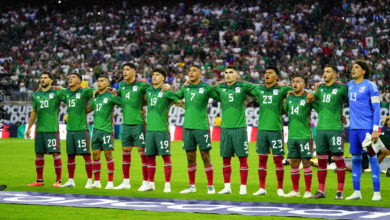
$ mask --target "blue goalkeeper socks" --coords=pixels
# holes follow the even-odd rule
[[[355,191],[360,191],[360,182],[362,171],[362,155],[360,154],[356,155],[352,155],[352,174],[353,186]]]
[[[374,192],[379,192],[380,190],[380,176],[381,172],[379,164],[377,157],[377,155],[372,156],[374,157],[369,157],[369,161],[371,166],[371,171],[373,184]]]

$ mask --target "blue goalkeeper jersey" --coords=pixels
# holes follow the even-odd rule
[[[372,129],[377,130],[379,125],[380,117],[380,97],[378,89],[375,83],[374,83],[366,79],[359,84],[355,84],[354,79],[347,84],[348,88],[348,92],[350,112],[350,129]]]

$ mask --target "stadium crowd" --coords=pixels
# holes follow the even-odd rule
[[[92,86],[100,74],[105,73],[110,77],[113,87],[118,87],[121,76],[121,64],[126,61],[137,64],[138,78],[150,79],[153,68],[163,67],[169,71],[168,82],[177,90],[186,80],[186,68],[191,64],[200,64],[204,73],[205,80],[211,83],[221,80],[224,67],[229,64],[234,64],[239,67],[242,80],[259,83],[262,81],[265,66],[272,64],[280,67],[283,82],[290,83],[290,77],[297,71],[310,77],[308,88],[313,88],[315,82],[322,80],[322,67],[327,63],[338,67],[341,82],[348,82],[351,62],[359,58],[370,61],[373,68],[372,80],[380,87],[382,102],[390,102],[390,42],[389,38],[390,22],[390,5],[388,0],[366,1],[347,1],[343,4],[326,9],[314,1],[292,5],[285,3],[272,6],[266,3],[252,4],[223,3],[195,4],[178,4],[174,6],[157,7],[150,5],[139,7],[130,7],[124,2],[105,8],[94,7],[93,9],[71,8],[60,11],[54,11],[45,6],[38,8],[21,7],[5,9],[0,18],[0,72],[12,74],[11,79],[17,83],[17,93],[26,98],[25,93],[31,94],[38,86],[41,70],[49,70],[55,76],[57,85],[66,86],[68,73],[78,72]]]

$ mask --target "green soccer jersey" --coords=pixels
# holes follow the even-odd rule
[[[185,98],[185,110],[184,123],[183,127],[187,129],[192,129],[209,130],[209,124],[207,110],[208,101],[210,97],[216,99],[219,97],[215,90],[212,86],[205,82],[201,82],[197,85],[189,84],[189,86],[183,86],[176,94],[179,99]]]
[[[170,107],[172,102],[175,103],[179,100],[172,90],[168,90],[162,93],[161,88],[154,89],[154,87],[150,87],[146,90],[147,110],[147,120],[146,131],[158,131],[169,132],[169,128],[168,115]]]
[[[90,104],[94,111],[94,129],[97,129],[112,133],[113,121],[113,114],[112,116],[114,105],[120,105],[121,103],[121,98],[117,96],[115,96],[109,92],[102,93],[104,94],[97,93],[95,98],[93,98]]]
[[[254,90],[250,93],[254,96],[258,98],[259,106],[259,114],[258,129],[266,131],[282,131],[282,119],[283,105],[283,101],[289,91],[292,91],[292,88],[287,86],[281,86],[275,85],[269,88],[264,85],[259,85],[256,90]]]
[[[64,91],[52,88],[45,92],[41,90],[37,91],[38,92],[33,93],[33,109],[35,109],[37,114],[36,131],[39,132],[58,132],[58,115],[60,102],[64,100]]]
[[[313,106],[318,113],[319,117],[318,122],[317,129],[326,130],[342,130],[343,128],[342,118],[343,108],[343,104],[348,97],[348,87],[343,84],[335,83],[330,86],[326,86],[325,84],[320,85],[317,92],[314,95],[316,99]]]
[[[122,105],[123,119],[123,124],[132,125],[145,124],[145,122],[141,112],[144,105],[144,100],[146,89],[152,85],[145,82],[137,79],[132,83],[128,84],[126,81],[122,81],[119,83],[118,94],[121,98],[122,102],[121,107]]]
[[[72,92],[70,89],[66,89],[65,92],[65,102],[67,105],[68,119],[67,126],[67,130],[70,131],[78,131],[87,130],[88,126],[86,118],[87,112],[87,105],[88,101],[93,95],[93,93],[94,89],[90,88],[80,88]]]
[[[239,128],[246,127],[245,108],[244,102],[245,102],[247,94],[249,94],[254,90],[255,90],[257,86],[253,84],[246,82],[241,81],[237,81],[237,82],[229,86],[226,82],[220,83],[214,87],[219,95],[218,99],[219,98],[221,102],[222,119],[222,123],[221,128]]]
[[[301,96],[290,95],[290,96],[286,98],[286,101],[283,107],[285,112],[288,112],[289,119],[288,130],[288,139],[312,139],[311,133],[310,120],[311,109],[311,105],[307,103],[306,98],[306,94],[305,94]]]

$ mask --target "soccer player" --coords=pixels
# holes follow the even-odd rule
[[[123,66],[123,75],[124,81],[119,82],[118,94],[121,98],[122,104],[121,104],[123,115],[122,145],[122,154],[123,158],[122,163],[122,168],[124,179],[122,183],[113,189],[130,189],[131,187],[129,179],[130,175],[131,156],[132,148],[137,147],[141,158],[142,166],[143,182],[139,189],[140,190],[144,188],[148,184],[147,165],[147,157],[145,154],[145,120],[142,114],[143,107],[145,104],[145,95],[147,88],[151,87],[151,85],[144,81],[136,79],[136,66],[131,63],[125,63]],[[162,91],[164,92],[171,87],[167,84],[162,86]]]
[[[91,147],[93,151],[93,158],[94,162],[93,164],[94,180],[93,188],[101,188],[100,178],[101,162],[100,160],[101,156],[101,152],[103,149],[107,163],[108,177],[108,182],[105,189],[113,189],[114,165],[114,160],[112,154],[113,149],[114,151],[113,132],[112,128],[113,126],[113,117],[112,113],[113,111],[114,105],[120,105],[121,103],[120,97],[115,96],[111,93],[107,91],[110,83],[108,77],[105,75],[100,75],[97,80],[98,93],[97,93],[95,98],[93,98],[90,104],[89,111],[93,109],[94,113],[94,123]]]
[[[92,160],[91,160],[88,125],[86,118],[87,112],[87,106],[88,100],[92,97],[94,89],[90,88],[80,88],[80,84],[83,78],[77,73],[72,73],[69,77],[68,82],[69,88],[65,90],[65,102],[67,105],[68,119],[67,126],[66,149],[68,156],[68,161],[67,165],[68,169],[69,179],[62,187],[75,187],[74,176],[76,166],[75,155],[82,155],[85,161],[85,167],[88,179],[85,188],[92,188]]]
[[[348,95],[348,89],[344,84],[336,83],[337,75],[337,68],[327,64],[324,69],[323,77],[325,84],[320,85],[314,95],[315,99],[313,106],[318,113],[319,121],[318,119],[316,142],[316,151],[318,158],[318,169],[317,174],[319,185],[318,192],[310,198],[325,198],[325,184],[327,173],[327,167],[329,156],[329,152],[331,152],[337,168],[338,189],[336,195],[337,200],[343,199],[343,193],[346,169],[344,158],[344,153],[343,114],[342,116],[343,108],[343,104],[346,100]]]
[[[27,138],[30,138],[31,128],[35,121],[37,120],[36,126],[35,145],[36,160],[35,161],[37,177],[37,181],[27,186],[43,186],[44,184],[43,180],[44,158],[44,154],[53,154],[56,177],[56,182],[51,186],[56,187],[61,187],[61,178],[62,166],[60,144],[58,129],[58,112],[60,103],[64,100],[64,94],[62,90],[57,90],[52,88],[53,78],[50,72],[43,72],[40,77],[41,89],[33,94],[33,109],[31,113],[28,128],[25,134]]]
[[[272,66],[266,68],[264,76],[265,85],[259,85],[255,91],[251,94],[259,99],[259,114],[258,129],[256,150],[259,155],[259,164],[258,173],[259,175],[260,189],[252,195],[265,195],[266,193],[265,184],[267,172],[267,162],[270,149],[272,150],[273,157],[276,168],[276,175],[278,184],[277,191],[278,196],[284,196],[283,186],[284,172],[283,157],[284,153],[283,132],[282,118],[283,106],[283,101],[286,97],[288,93],[293,88],[286,86],[280,86],[276,84],[279,76],[279,72],[277,68]]]
[[[312,169],[310,160],[312,156],[312,138],[310,124],[311,103],[310,105],[306,99],[306,93],[304,89],[306,83],[304,77],[298,74],[293,77],[292,85],[293,87],[293,94],[287,97],[283,107],[285,112],[288,112],[289,120],[288,129],[288,158],[291,159],[291,177],[293,186],[293,190],[284,196],[287,197],[300,197],[299,188],[300,171],[299,167],[302,160],[304,171],[304,176],[306,188],[303,198],[309,198],[311,195]]]
[[[179,193],[191,193],[196,192],[195,181],[195,176],[197,168],[196,159],[196,154],[197,146],[198,144],[205,170],[208,182],[207,190],[209,194],[214,194],[215,190],[213,184],[213,166],[210,157],[211,144],[207,108],[209,97],[216,99],[218,95],[213,87],[207,83],[200,80],[202,73],[200,67],[193,64],[189,69],[188,73],[189,79],[189,84],[182,87],[176,94],[180,99],[185,98],[185,110],[183,130],[183,149],[186,150],[188,166],[189,186]]]
[[[154,180],[156,168],[156,155],[161,155],[164,162],[165,182],[164,192],[171,192],[170,180],[171,178],[172,167],[170,155],[170,139],[168,117],[169,110],[172,102],[180,104],[178,97],[174,94],[172,90],[168,90],[163,93],[161,88],[166,77],[166,72],[162,69],[154,69],[152,80],[153,87],[149,87],[146,91],[147,109],[147,121],[145,141],[146,148],[145,153],[148,158],[148,184],[140,189],[140,191],[154,191],[155,187]]]
[[[380,118],[380,98],[377,86],[372,82],[368,80],[371,75],[371,69],[368,63],[362,60],[358,60],[353,63],[351,74],[353,80],[347,83],[348,91],[350,111],[350,152],[352,155],[352,177],[354,189],[354,193],[345,199],[352,200],[362,199],[360,191],[360,180],[362,171],[361,167],[362,155],[363,151],[362,147],[362,143],[366,137],[366,133],[371,133],[372,142],[377,143],[379,135],[378,131]],[[377,156],[375,155],[369,158],[371,169],[374,192],[372,199],[373,201],[377,201],[381,200],[380,189],[380,169]]]
[[[215,88],[219,95],[219,98],[221,102],[222,120],[221,133],[220,154],[223,159],[223,173],[225,186],[224,189],[217,193],[222,194],[232,194],[230,181],[232,169],[231,168],[231,157],[235,155],[239,158],[241,183],[239,195],[246,195],[247,191],[246,187],[248,175],[248,165],[247,161],[248,153],[248,143],[245,114],[245,107],[244,103],[248,94],[257,87],[256,85],[242,81],[238,81],[237,79],[239,75],[237,68],[233,65],[228,65],[225,70],[224,79],[225,77],[226,82],[219,83]]]

